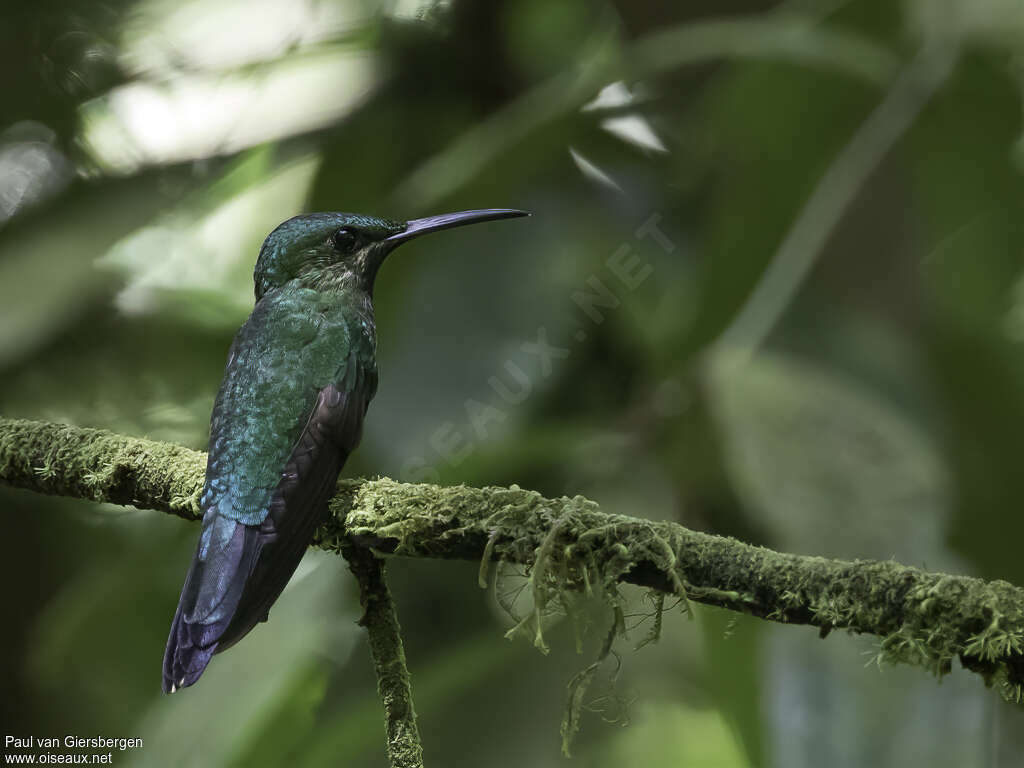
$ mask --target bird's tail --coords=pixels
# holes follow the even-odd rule
[[[172,693],[197,681],[205,669],[235,614],[247,580],[265,540],[261,527],[245,525],[211,512],[204,518],[202,535],[184,584],[167,642],[163,663],[163,692]]]

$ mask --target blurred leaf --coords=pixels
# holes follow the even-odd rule
[[[74,322],[76,317],[109,292],[111,281],[94,267],[94,260],[126,233],[141,226],[161,211],[174,197],[167,192],[166,180],[151,175],[119,182],[99,184],[79,182],[64,196],[12,221],[0,235],[0,304],[3,320],[0,330],[0,366],[33,351]]]
[[[632,723],[592,754],[581,754],[580,758],[589,758],[588,764],[610,768],[626,765],[643,765],[652,768],[676,768],[681,765],[691,765],[712,768],[745,768],[754,765],[744,757],[743,750],[722,718],[715,710],[689,707],[670,700],[637,704]]]
[[[243,156],[207,189],[200,190],[174,208],[161,214],[153,223],[116,243],[98,264],[122,271],[129,280],[116,299],[119,308],[130,315],[159,311],[205,327],[237,328],[251,309],[253,253],[257,253],[270,223],[300,211],[319,160],[312,154],[284,164],[273,160],[273,147],[267,146]]]
[[[942,533],[948,514],[946,468],[929,437],[890,405],[840,375],[785,356],[761,353],[739,370],[709,366],[709,390],[724,436],[725,454],[737,489],[746,506],[773,529],[777,545],[783,549],[825,556],[895,558],[908,563],[927,561],[933,568],[956,564],[940,558]]]

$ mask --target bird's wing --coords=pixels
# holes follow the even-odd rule
[[[260,553],[253,566],[232,620],[220,640],[217,651],[222,651],[234,644],[259,622],[266,620],[269,610],[285,587],[307,548],[317,526],[322,522],[326,504],[334,493],[340,469],[360,439],[364,414],[376,387],[376,372],[360,368],[349,381],[340,386],[332,384],[320,391],[317,402],[301,435],[289,457],[269,505],[269,514],[262,527],[264,531]]]
[[[243,328],[232,347],[226,374],[214,408],[206,484],[202,500],[204,511],[203,529],[171,629],[164,660],[164,689],[170,691],[195,682],[214,653],[231,645],[263,619],[293,573],[320,521],[344,460],[359,441],[365,410],[376,389],[376,370],[363,338],[352,339],[344,322],[298,321],[287,327],[288,318],[259,316],[260,304],[247,323],[272,323],[279,335],[272,342]]]

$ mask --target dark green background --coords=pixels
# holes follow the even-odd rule
[[[348,474],[529,487],[550,495],[584,493],[609,511],[668,520],[799,553],[878,558],[1023,583],[1024,323],[1021,108],[1024,8],[1013,0],[804,3],[500,2],[403,3],[68,2],[7,2],[0,29],[0,408],[4,415],[62,421],[205,447],[209,412],[232,335],[251,307],[251,270],[261,238],[281,220],[302,210],[352,210],[408,218],[462,208],[516,206],[535,216],[428,237],[395,253],[376,282],[381,385]],[[265,625],[214,664],[198,686],[170,698],[159,694],[160,653],[198,528],[167,516],[1,490],[3,734],[143,737],[145,748],[115,758],[116,765],[383,765],[383,727],[351,580],[340,560],[313,552]],[[667,616],[661,642],[634,652],[649,627],[638,625],[596,679],[573,765],[1018,766],[1022,716],[958,668],[940,685],[920,669],[874,669],[872,639],[775,626],[701,608],[690,622],[676,609]],[[512,622],[476,583],[477,564],[395,561],[390,569],[405,633],[428,766],[557,766],[565,683],[596,654],[607,618],[596,608],[579,656],[568,621],[549,628],[550,656],[501,637]],[[623,245],[651,272],[634,290],[618,280],[606,262]],[[598,278],[619,301],[596,322],[575,301]],[[903,110],[905,121],[844,166],[845,147]],[[755,287],[794,256],[813,259],[807,278]],[[527,349],[540,330],[566,352],[546,371]],[[529,393],[519,404],[503,402],[488,380],[518,386],[508,366],[526,375]],[[834,228],[813,203],[840,190],[853,195]],[[633,101],[580,109],[616,81]],[[823,236],[823,244],[779,250],[795,226]],[[754,301],[753,336],[722,335]],[[654,215],[672,250],[634,232]],[[642,593],[627,590],[632,624],[650,611]],[[504,573],[497,591],[514,593],[518,576]],[[634,131],[625,138],[607,129],[609,118]],[[474,426],[481,404],[501,410]]]

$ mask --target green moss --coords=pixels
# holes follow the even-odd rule
[[[517,622],[517,631],[544,649],[544,617],[553,612],[572,613],[577,595],[592,594],[615,610],[621,607],[618,586],[623,580],[665,593],[779,622],[817,626],[822,637],[837,629],[879,636],[878,663],[910,663],[941,676],[950,672],[955,661],[979,675],[1011,702],[1024,700],[1024,590],[1007,583],[923,571],[893,562],[843,561],[779,553],[726,538],[691,531],[673,523],[604,514],[595,503],[582,497],[548,499],[520,487],[484,488],[404,484],[382,479],[341,481],[329,517],[316,536],[315,545],[338,553],[352,542],[401,556],[480,560],[480,580],[485,583],[491,562],[506,562],[525,567],[534,610]],[[42,492],[163,510],[192,520],[198,516],[205,455],[176,446],[63,425],[0,419],[0,482]],[[569,694],[572,701],[584,687],[582,677]]]
[[[40,492],[157,509],[190,518],[199,516],[199,501],[205,464],[205,454],[170,444],[121,436],[100,430],[29,421],[0,419],[0,482]]]
[[[371,654],[378,680],[378,692],[384,708],[387,748],[390,764],[394,768],[423,768],[422,751],[413,703],[410,678],[397,613],[386,581],[384,563],[366,549],[347,545],[343,552],[360,586],[360,599],[364,612],[360,624],[366,628]]]
[[[599,668],[611,653],[615,639],[625,633],[622,609],[615,608],[611,626],[606,634],[605,639],[595,661],[576,674],[569,682],[567,688],[568,692],[567,701],[560,729],[563,755],[570,758],[572,741],[579,730],[585,696]]]
[[[526,635],[543,650],[543,612],[566,609],[574,593],[594,593],[615,606],[619,581],[630,581],[687,599],[728,608],[775,621],[818,626],[823,637],[836,628],[880,636],[878,662],[913,664],[940,676],[949,672],[955,659],[999,688],[1008,700],[1019,701],[1024,670],[1024,592],[1012,585],[922,571],[891,562],[839,561],[778,553],[729,539],[687,530],[677,525],[603,514],[595,503],[581,497],[552,499],[518,488],[474,488],[400,484],[383,478],[362,485],[350,484],[333,506],[337,521],[345,520],[350,534],[396,554],[415,557],[483,558],[480,572],[486,576],[488,562],[503,561],[526,565],[534,608],[511,632]]]
[[[544,653],[549,650],[543,634],[546,621],[553,614],[571,615],[578,594],[595,594],[612,607],[615,619],[596,660],[575,675],[569,684],[566,711],[562,725],[563,749],[567,754],[573,737],[577,731],[584,697],[599,667],[610,653],[614,639],[626,632],[619,586],[623,577],[640,562],[652,563],[676,595],[686,601],[687,590],[678,573],[675,546],[663,528],[645,521],[622,518],[609,519],[593,501],[579,497],[550,500],[519,487],[474,489],[461,486],[446,488],[426,485],[412,486],[381,479],[360,487],[333,507],[337,516],[344,515],[349,533],[356,539],[388,540],[388,550],[400,555],[429,556],[443,549],[446,541],[478,544],[469,550],[481,558],[481,580],[485,585],[488,562],[499,560],[527,565],[527,584],[532,596],[532,609],[505,634],[509,638],[523,636]],[[662,604],[660,600],[653,614],[655,638],[660,632]]]

